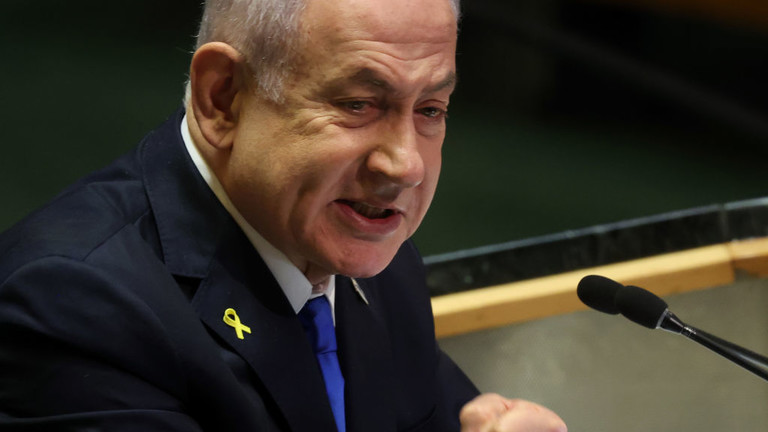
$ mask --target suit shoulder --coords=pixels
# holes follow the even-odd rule
[[[0,235],[0,281],[4,279],[16,269],[32,261],[49,256],[59,256],[81,260],[128,225],[136,225],[144,229],[145,221],[152,217],[141,179],[141,175],[135,163],[135,152],[119,159],[107,167],[88,176],[66,189],[49,203],[29,215]]]

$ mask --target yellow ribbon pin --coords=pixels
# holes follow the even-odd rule
[[[240,319],[236,312],[233,308],[228,308],[225,312],[223,320],[226,324],[234,328],[236,332],[239,339],[244,339],[243,331],[249,334],[251,333],[251,328],[241,323]]]

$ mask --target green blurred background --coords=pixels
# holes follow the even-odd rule
[[[768,83],[768,9],[759,2],[734,1],[634,0],[594,1],[566,0],[466,0],[458,56],[461,83],[452,101],[441,184],[431,210],[415,239],[425,255],[520,239],[677,210],[768,195]],[[130,149],[149,131],[179,107],[200,6],[188,0],[109,2],[86,0],[78,2],[6,0],[0,18],[1,88],[0,169],[0,231],[46,201],[72,181]]]

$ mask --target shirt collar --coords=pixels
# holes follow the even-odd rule
[[[181,122],[181,134],[188,153],[203,178],[224,207],[234,219],[258,252],[277,281],[295,312],[298,313],[308,300],[323,294],[327,296],[333,311],[335,304],[335,275],[331,276],[327,289],[322,294],[313,294],[311,284],[301,271],[280,251],[265,239],[248,223],[230,200],[223,187],[200,153],[189,132],[188,123],[186,113]]]

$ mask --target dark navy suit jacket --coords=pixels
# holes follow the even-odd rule
[[[273,431],[334,431],[335,427],[319,370],[297,317],[263,261],[199,175],[184,148],[179,131],[182,111],[145,138],[136,150],[64,191],[60,196],[0,236],[0,431]],[[346,380],[346,408],[348,431],[458,431],[458,409],[478,391],[435,343],[430,305],[421,259],[411,243],[406,242],[388,268],[374,278],[358,280],[370,304],[364,302],[347,278],[337,277],[336,308],[340,363]],[[223,318],[226,310],[231,307],[252,331],[241,340]]]

